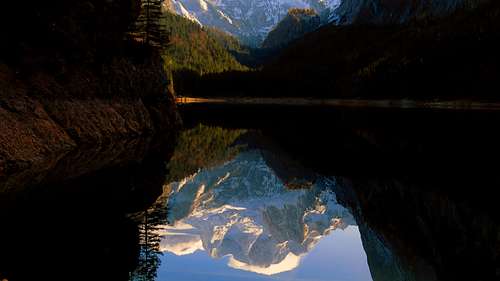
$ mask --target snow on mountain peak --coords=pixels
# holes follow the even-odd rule
[[[450,13],[457,9],[465,7],[471,7],[486,0],[401,0],[397,1],[381,0],[165,0],[168,5],[175,6],[174,12],[201,24],[207,26],[211,26],[227,32],[239,38],[242,42],[252,46],[260,46],[267,35],[286,15],[290,8],[313,8],[320,16],[322,24],[333,22],[340,25],[356,23],[357,22],[378,24],[401,23],[420,16],[442,16]]]
[[[250,45],[257,46],[262,42],[267,35],[286,15],[289,9],[294,8],[312,8],[327,19],[334,9],[339,5],[341,0],[165,0],[166,5],[174,6],[173,12],[206,26],[211,26],[225,31],[239,38],[245,43]]]

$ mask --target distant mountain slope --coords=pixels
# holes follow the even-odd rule
[[[286,15],[290,8],[314,8],[325,20],[329,18],[334,9],[338,6],[341,0],[166,0],[165,5],[166,8],[205,26],[215,27],[236,36],[244,43],[251,46],[259,46],[266,36]]]
[[[423,99],[446,98],[476,98],[498,100],[500,67],[500,2],[492,1],[472,10],[463,9],[441,19],[427,19],[402,25],[383,25],[325,26],[293,43],[259,72],[242,74],[234,73],[216,77],[205,77],[205,82],[199,84],[205,91],[230,96],[236,93],[240,95],[281,96],[309,96],[337,98],[402,98]]]
[[[214,73],[232,70],[245,70],[246,68],[236,61],[232,54],[228,50],[229,46],[236,46],[234,39],[228,35],[222,34],[215,36],[212,32],[185,18],[171,13],[165,13],[163,20],[169,38],[169,42],[164,52],[165,57],[168,64],[174,71],[181,70],[189,70],[200,74],[209,73]]]
[[[415,18],[436,17],[447,15],[458,9],[466,7],[475,7],[477,4],[486,1],[480,0],[343,0],[339,6],[331,16],[331,20],[339,24],[364,23],[386,24],[395,23],[402,23]]]
[[[303,38],[282,53],[280,57],[265,68],[264,72],[271,80],[280,79],[290,92],[343,97],[363,96],[368,97],[407,97],[418,98],[479,96],[497,98],[490,89],[498,87],[497,80],[500,75],[500,2],[492,1],[473,10],[461,9],[446,17],[427,19],[409,24],[376,26],[371,25],[337,26],[327,26]]]
[[[320,16],[312,9],[298,9],[297,8],[289,10],[288,14],[267,36],[262,45],[263,48],[279,48],[284,46],[290,42],[320,27],[321,23]]]

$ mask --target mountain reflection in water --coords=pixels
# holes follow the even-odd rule
[[[318,176],[312,186],[306,186],[302,189],[289,190],[285,184],[267,164],[261,150],[250,150],[242,152],[229,162],[213,168],[203,169],[191,176],[180,181],[170,184],[171,193],[168,198],[168,220],[171,225],[164,226],[162,232],[161,251],[171,253],[178,256],[190,255],[200,250],[215,259],[227,258],[222,261],[232,268],[267,275],[273,275],[301,268],[301,263],[322,239],[333,232],[343,232],[347,239],[354,239],[353,243],[361,242],[354,218],[348,209],[338,203],[332,188],[335,184],[334,180]],[[369,280],[368,267],[363,249],[359,247],[354,254],[365,258],[356,261],[361,264],[352,264],[350,275],[359,270],[365,273],[365,280]],[[192,273],[196,274],[196,269],[199,261],[184,259],[184,264],[192,262]],[[180,270],[172,267],[171,256],[166,262],[166,272]],[[333,272],[327,271],[317,280],[330,280]],[[328,262],[336,269],[335,260],[325,255],[322,263]],[[334,241],[320,245],[331,247],[335,245]]]

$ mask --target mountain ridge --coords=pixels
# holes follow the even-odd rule
[[[259,96],[310,96],[327,98],[404,99],[424,100],[435,99],[499,100],[491,89],[498,89],[498,47],[500,43],[499,25],[500,5],[497,1],[489,1],[474,9],[460,9],[447,16],[440,18],[426,18],[403,24],[381,25],[356,24],[342,26],[328,25],[306,35],[289,45],[265,64],[259,72],[247,73],[228,73],[206,77],[196,86],[208,93],[215,93],[219,96]],[[195,93],[200,91],[193,87],[189,93]]]
[[[311,32],[320,27],[321,23],[320,16],[312,9],[304,9],[294,8],[289,10],[287,16],[281,21],[278,24],[267,36],[262,44],[262,48],[269,48],[273,49],[283,47],[292,41],[300,37],[309,32]]]
[[[294,8],[313,8],[326,22],[331,14],[340,3],[340,0],[165,0],[164,5],[165,9],[176,13],[192,20],[203,26],[209,26],[217,28],[235,36],[241,40],[244,44],[254,47],[258,47],[269,33],[287,14],[289,9]]]
[[[458,9],[473,8],[488,0],[362,0],[234,0],[165,0],[164,5],[165,9],[187,18],[200,25],[214,27],[235,36],[245,44],[254,47],[259,47],[266,37],[287,15],[289,10],[295,8],[315,10],[321,20],[322,25],[332,24],[337,25],[366,24],[401,24],[415,19],[440,17],[448,15]]]

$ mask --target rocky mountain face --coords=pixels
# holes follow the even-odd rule
[[[215,27],[231,34],[239,38],[242,42],[251,46],[259,46],[266,36],[287,14],[289,9],[294,8],[313,8],[319,13],[326,22],[336,7],[340,4],[340,0],[166,0],[164,6],[168,10],[184,16],[202,25],[207,26]]]
[[[288,10],[292,8],[307,8],[314,9],[319,16],[323,24],[332,22],[341,25],[356,23],[365,23],[384,24],[401,23],[416,18],[444,16],[460,8],[471,8],[486,0],[396,0],[165,0],[165,8],[192,20],[201,25],[215,27],[236,36],[244,43],[254,47],[259,46],[278,23],[287,16]]]
[[[312,9],[295,9],[297,8],[289,10],[288,14],[268,35],[262,44],[262,48],[277,48],[282,47],[307,33],[313,31],[318,28],[321,24],[320,16]]]

